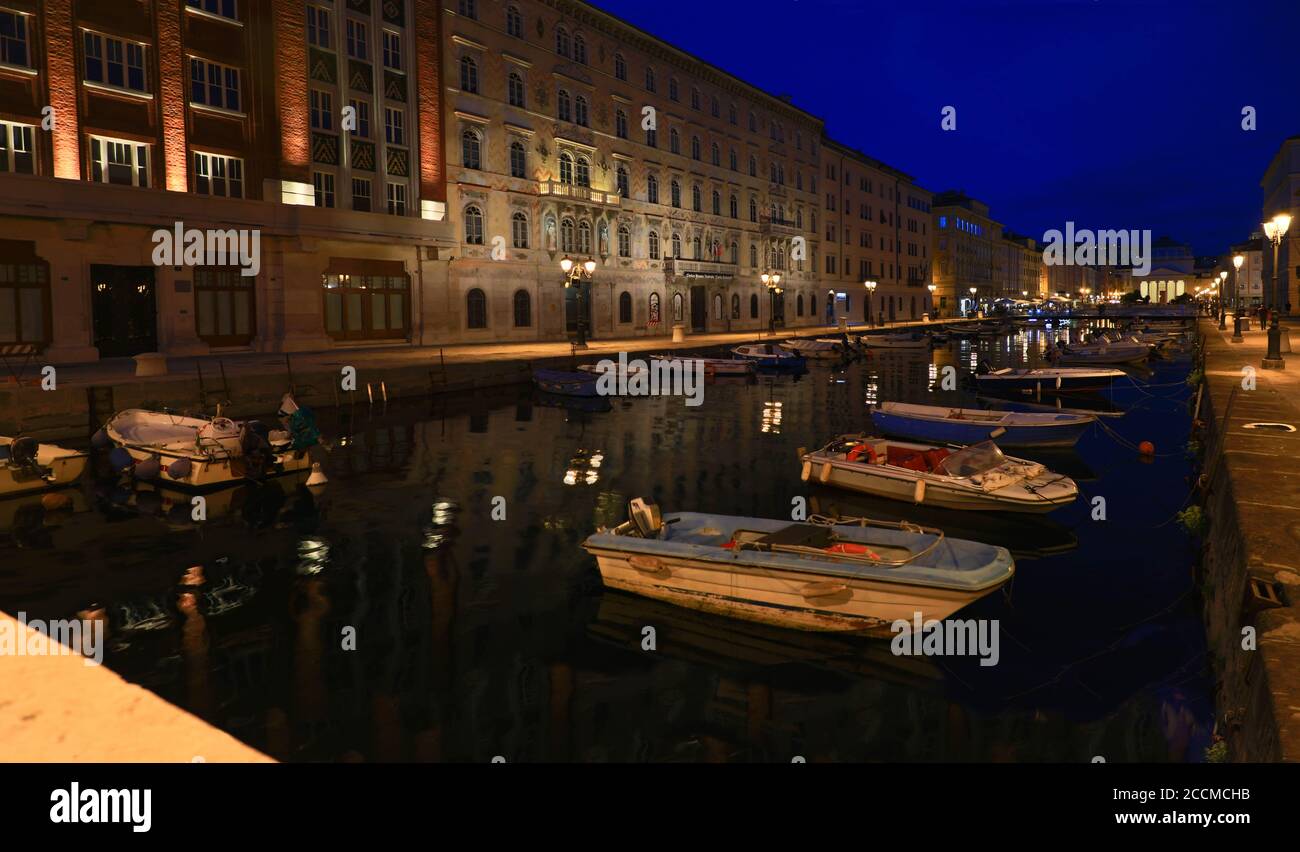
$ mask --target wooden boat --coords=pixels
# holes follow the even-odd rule
[[[784,627],[829,632],[886,633],[895,620],[912,620],[918,612],[925,619],[943,619],[1004,585],[1014,574],[1014,561],[1005,549],[944,536],[941,531],[858,519],[853,525],[823,518],[801,523],[779,520],[684,512],[662,518],[655,504],[634,498],[629,507],[629,520],[611,529],[600,529],[582,544],[596,558],[604,585],[691,608]]]
[[[790,351],[769,343],[759,343],[757,344],[747,344],[735,347],[730,351],[738,358],[753,362],[755,366],[763,368],[790,369],[798,370],[806,367],[806,358],[801,354]]]
[[[988,411],[984,410],[885,402],[871,412],[873,424],[883,434],[929,442],[967,445],[993,439],[1006,446],[1051,447],[1074,445],[1095,419],[1092,415]]]
[[[1043,464],[1005,456],[995,444],[987,441],[956,450],[925,444],[903,442],[857,435],[843,435],[817,451],[801,453],[802,480],[893,499],[942,508],[973,511],[1048,512],[1074,501],[1079,491],[1071,479],[1051,472]]]
[[[12,438],[0,435],[0,497],[25,494],[75,483],[83,474],[87,464],[88,453],[67,449],[51,444],[42,444],[29,437]]]
[[[1047,356],[1049,360],[1063,364],[1124,364],[1145,361],[1151,353],[1151,346],[1140,342],[1117,342],[1103,341],[1096,344],[1065,346],[1058,349],[1049,349]]]
[[[702,363],[706,375],[724,376],[735,375],[743,376],[754,372],[754,363],[746,360],[736,359],[711,358],[702,356],[686,355],[657,354],[649,356],[652,360],[681,360],[685,369],[694,369],[696,363]]]
[[[592,374],[598,377],[606,373],[612,373],[616,375],[621,371],[618,364],[611,363],[608,367],[603,367],[599,364],[579,364],[576,369],[581,372]],[[646,372],[642,367],[634,365],[630,365],[623,371],[627,377],[638,376]]]
[[[778,344],[781,348],[809,359],[816,360],[838,360],[844,357],[845,353],[843,345],[837,341],[829,341],[817,339],[788,339]]]
[[[599,397],[597,386],[600,376],[591,372],[557,370],[541,368],[534,368],[532,377],[535,385],[544,392],[568,396],[587,397]]]
[[[897,334],[884,334],[864,335],[859,338],[860,342],[868,348],[919,349],[928,349],[931,345],[931,339],[923,333],[899,333]]]
[[[255,480],[311,469],[312,463],[307,451],[318,440],[308,411],[299,409],[288,394],[282,400],[280,412],[284,429],[271,430],[257,421],[236,421],[223,417],[200,417],[131,408],[116,414],[104,425],[103,434],[117,448],[109,457],[115,467],[139,479],[191,490],[217,488],[251,479]]]
[[[981,362],[974,377],[980,392],[991,393],[1010,391],[1037,392],[1099,390],[1110,387],[1113,381],[1126,375],[1122,370],[1101,368],[1096,369],[1068,367],[1058,368],[1004,368],[993,370],[986,363]]]

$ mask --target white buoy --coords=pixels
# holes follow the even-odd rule
[[[323,485],[327,483],[329,479],[324,475],[320,462],[312,462],[311,473],[306,483],[308,487]]]

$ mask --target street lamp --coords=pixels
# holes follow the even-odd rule
[[[1219,284],[1217,285],[1218,297],[1219,330],[1226,330],[1226,315],[1224,308],[1223,294],[1228,274],[1227,270],[1221,270],[1219,274]]]
[[[937,305],[935,303],[935,294],[938,286],[932,283],[927,285],[930,296],[930,305],[929,318],[932,320],[936,319],[938,315]]]
[[[771,335],[775,334],[776,296],[783,292],[779,286],[781,279],[781,274],[773,272],[766,272],[760,275],[760,279],[764,286],[768,289],[770,298],[769,321],[769,331]]]
[[[566,255],[560,262],[561,268],[565,276],[564,288],[576,288],[577,298],[577,340],[574,348],[581,349],[587,349],[586,334],[584,281],[591,281],[596,267],[596,261],[589,259],[579,264]]]
[[[868,325],[872,325],[871,303],[873,294],[879,284],[876,281],[870,280],[863,283],[868,292],[866,307],[866,317]],[[883,326],[883,304],[880,313],[881,323]]]
[[[969,292],[971,296],[972,304],[972,313],[977,313],[977,302],[976,298],[977,290],[976,286],[969,287]]]
[[[1265,368],[1283,368],[1284,364],[1280,350],[1280,338],[1281,334],[1278,324],[1278,252],[1280,244],[1290,225],[1291,217],[1284,213],[1279,213],[1271,221],[1263,223],[1265,235],[1273,245],[1273,281],[1270,293],[1273,304],[1270,306],[1271,320],[1268,332],[1268,349],[1262,365]]]
[[[1234,275],[1234,288],[1232,301],[1234,312],[1234,329],[1232,342],[1242,342],[1241,331],[1241,320],[1240,289],[1239,274],[1245,259],[1243,255],[1238,254],[1233,257]]]

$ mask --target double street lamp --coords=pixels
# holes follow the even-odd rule
[[[574,348],[581,349],[587,349],[586,334],[586,321],[584,289],[583,282],[592,280],[597,264],[592,258],[581,263],[577,263],[566,255],[560,262],[561,268],[565,276],[564,288],[576,288],[577,300],[577,340]]]
[[[978,301],[976,297],[978,290],[976,286],[969,287],[969,292],[971,296],[971,311],[972,315],[978,315]]]
[[[1280,353],[1281,332],[1278,325],[1279,292],[1278,263],[1278,249],[1291,223],[1291,217],[1284,213],[1279,213],[1271,221],[1262,223],[1266,238],[1273,244],[1273,279],[1271,291],[1270,308],[1271,319],[1268,331],[1268,348],[1263,364],[1264,368],[1282,368],[1284,364]]]
[[[938,286],[932,283],[927,285],[930,296],[929,297],[929,307],[928,318],[931,320],[937,319],[938,315],[937,305],[935,303],[935,294]]]
[[[770,297],[769,324],[769,331],[771,335],[775,335],[776,301],[777,296],[783,292],[779,285],[781,281],[781,274],[774,272],[766,272],[760,275],[760,279],[764,286],[768,289]]]
[[[864,286],[868,292],[866,307],[866,317],[868,325],[873,325],[872,318],[872,297],[878,285],[876,281],[872,280],[864,281]],[[881,321],[881,325],[883,325],[883,305],[880,313]]]

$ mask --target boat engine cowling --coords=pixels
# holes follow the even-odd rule
[[[206,452],[223,451],[227,456],[236,457],[242,455],[242,431],[239,425],[228,418],[218,416],[202,426],[198,431],[198,445],[201,450]]]
[[[654,501],[640,498],[633,498],[628,505],[628,519],[642,538],[657,538],[663,526],[662,516],[659,508]]]

